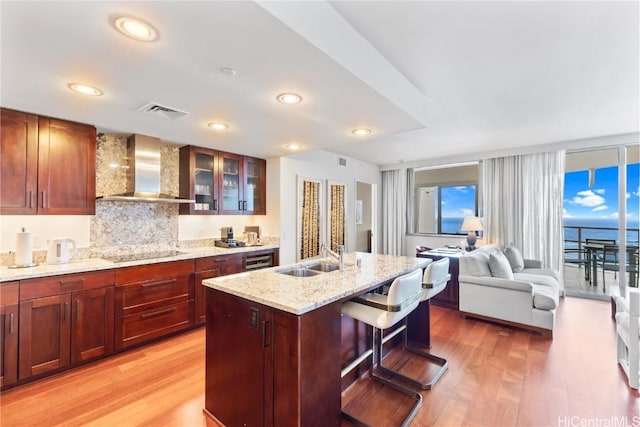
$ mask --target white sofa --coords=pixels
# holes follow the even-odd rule
[[[623,369],[628,378],[629,386],[637,390],[640,389],[640,290],[635,288],[627,290],[627,298],[617,297],[616,302],[617,311],[616,315],[617,349],[618,362]]]
[[[459,262],[459,308],[462,316],[481,318],[521,327],[538,332],[547,337],[552,337],[556,309],[559,302],[559,273],[554,270],[541,268],[541,263],[536,260],[522,259],[519,250],[492,245],[483,247],[460,257]],[[503,266],[506,258],[507,267]]]

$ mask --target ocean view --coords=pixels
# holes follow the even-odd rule
[[[597,239],[612,239],[618,241],[618,221],[614,218],[564,218],[565,234],[565,246],[568,248],[577,248],[578,233],[578,229],[569,227],[583,227],[581,238],[583,242],[588,238]],[[627,221],[627,228],[626,239],[628,245],[638,245],[638,230],[640,227],[638,220]]]

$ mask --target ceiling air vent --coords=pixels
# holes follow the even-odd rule
[[[188,114],[187,112],[183,111],[156,103],[150,102],[138,109],[138,110],[149,114],[167,119],[174,120],[178,119]]]
[[[347,164],[347,160],[346,158],[338,157],[338,165],[341,166],[346,166]]]

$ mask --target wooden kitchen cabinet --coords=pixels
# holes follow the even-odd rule
[[[19,321],[18,317],[19,299],[19,282],[9,282],[0,284],[0,387],[2,387],[16,383],[18,379],[18,339]]]
[[[96,130],[93,126],[65,121],[6,109],[2,109],[1,125],[0,133],[1,137],[0,214],[70,214],[91,215],[95,214],[95,194]]]
[[[429,251],[421,252],[416,255],[418,257],[431,259],[435,261],[439,260],[446,256],[448,257],[450,262],[449,271],[451,277],[445,289],[430,300],[431,303],[440,306],[456,310],[459,310],[459,283],[458,279],[459,273],[459,254],[455,254],[447,255],[434,253]]]
[[[194,260],[185,260],[116,269],[115,308],[115,348],[120,349],[141,343],[189,328],[193,325],[194,313],[194,289],[193,282]]]
[[[19,381],[62,368],[74,363],[106,355],[113,350],[113,298],[109,299],[109,295],[113,296],[114,274],[112,270],[96,272],[73,274],[20,281]]]
[[[218,152],[210,149],[192,146],[185,146],[180,148],[179,155],[179,187],[180,197],[195,200],[195,203],[186,203],[180,204],[179,211],[180,214],[217,214],[219,205],[218,194],[218,183],[217,179],[218,167]]]
[[[33,214],[37,213],[37,184],[38,162],[38,117],[34,115],[2,108],[0,114],[0,213],[6,215],[14,215]]]
[[[339,426],[341,421],[340,351],[340,322],[334,321],[340,318],[340,301],[299,316],[281,311],[206,287],[207,308],[205,390],[205,410],[208,415],[214,417],[223,425],[300,426]]]
[[[238,273],[245,271],[245,266],[243,253],[230,255],[216,256],[197,259],[195,263],[194,288],[194,296],[195,324],[204,324],[206,319],[206,311],[205,288],[202,284],[202,281],[211,278]]]
[[[262,215],[266,214],[266,160],[220,152],[219,160],[219,184],[222,202],[220,209],[220,214],[237,214]]]

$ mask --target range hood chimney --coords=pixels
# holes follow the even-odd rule
[[[143,135],[134,134],[128,137],[127,142],[127,152],[128,166],[126,178],[126,192],[121,194],[109,195],[98,197],[98,199],[120,201],[153,202],[178,203],[194,203],[196,200],[185,199],[166,194],[160,192],[161,173],[160,164],[161,160],[159,138],[155,138]]]

